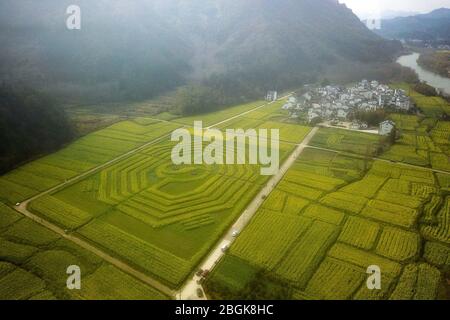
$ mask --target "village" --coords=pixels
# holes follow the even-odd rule
[[[355,85],[348,87],[332,85],[328,85],[324,87],[313,87],[306,86],[309,90],[302,95],[297,97],[291,97],[282,109],[288,111],[291,119],[297,119],[304,118],[307,123],[322,123],[329,126],[334,126],[345,127],[352,130],[370,130],[369,125],[362,121],[357,120],[352,117],[356,112],[372,112],[383,109],[395,112],[407,113],[412,111],[414,106],[404,90],[398,89],[393,89],[388,86],[377,81],[372,81],[364,80]],[[380,123],[377,129],[380,135],[390,135],[396,124],[389,120]]]

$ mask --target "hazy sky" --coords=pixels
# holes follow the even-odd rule
[[[360,15],[375,14],[378,10],[378,12],[389,11],[400,11],[417,12],[426,13],[438,8],[447,7],[445,8],[450,8],[450,0],[338,0],[342,3],[346,3],[348,7],[352,9],[356,14]]]

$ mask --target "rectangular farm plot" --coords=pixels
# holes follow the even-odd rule
[[[274,272],[279,276],[294,283],[300,288],[304,287],[325,255],[329,247],[335,242],[337,235],[337,227],[333,225],[319,221],[315,221],[290,249]]]
[[[278,187],[276,188],[287,193],[310,200],[315,200],[319,199],[322,195],[323,193],[322,191],[317,189],[311,188],[284,180],[279,183]]]
[[[420,238],[418,234],[411,232],[402,230],[397,228],[385,227],[378,242],[376,249],[376,253],[378,254],[397,261],[404,261],[415,258],[419,254],[420,244]]]
[[[426,263],[421,263],[419,264],[410,264],[406,266],[395,288],[390,297],[391,300],[432,300],[436,299],[438,287],[440,282],[441,274],[439,270]]]
[[[363,269],[331,258],[326,258],[321,264],[314,275],[308,283],[305,291],[306,293],[321,299],[334,300],[347,300],[351,298],[367,277]]]
[[[113,267],[108,265],[109,266],[103,266],[87,277],[83,282],[81,298],[91,300],[110,300],[108,299],[117,300],[165,300],[169,298],[157,290],[145,285],[134,278]]]
[[[208,281],[216,282],[220,282],[221,284],[225,284],[227,288],[238,293],[241,289],[242,291],[248,283],[254,280],[258,273],[259,269],[251,265],[247,262],[239,258],[227,253],[213,272],[209,277]]]
[[[321,128],[311,142],[311,146],[326,148],[338,151],[341,151],[363,155],[375,155],[381,143],[382,138],[377,135],[346,130],[330,128]]]
[[[358,195],[367,198],[373,198],[381,187],[383,186],[387,179],[376,175],[367,174],[364,178],[339,190],[353,195]]]
[[[394,225],[400,226],[406,228],[411,228],[416,222],[419,214],[417,210],[378,200],[371,200],[361,213],[361,215],[370,218],[374,219]]]
[[[208,114],[199,115],[174,119],[173,122],[175,122],[186,125],[191,126],[193,125],[194,121],[203,121],[203,125],[211,126],[225,120],[242,114],[264,105],[265,106],[257,110],[265,109],[269,105],[264,101],[256,101],[247,104],[239,105],[210,113]],[[244,115],[247,116],[253,112],[251,112]]]
[[[380,200],[386,202],[403,206],[410,208],[415,209],[419,208],[423,203],[423,199],[419,197],[414,196],[406,195],[392,191],[387,191],[381,190],[377,195],[377,200]]]
[[[379,266],[385,275],[391,278],[394,278],[400,274],[401,270],[401,265],[398,263],[385,258],[366,251],[355,248],[344,244],[339,243],[334,245],[328,253],[328,256],[349,263],[353,264],[361,268],[366,269],[371,265],[375,265]]]
[[[374,245],[378,235],[380,228],[379,224],[363,219],[357,217],[353,217],[349,216],[345,224],[338,240],[345,243],[358,247],[362,249],[368,250],[372,249]]]
[[[68,229],[73,230],[77,228],[86,223],[94,217],[92,215],[74,206],[70,205],[65,202],[60,200],[55,197],[47,195],[37,199],[31,203],[30,209],[34,212],[46,217],[53,222]]]
[[[271,129],[278,129],[280,134],[280,140],[285,142],[294,143],[301,143],[311,130],[311,128],[295,124],[291,124],[271,121],[268,121],[261,124],[257,129],[266,129],[270,132]]]
[[[291,247],[308,228],[311,222],[309,219],[292,216],[261,210],[254,219],[249,226],[248,225],[231,249],[231,253],[261,267],[263,267],[269,270],[275,268]]]
[[[302,214],[304,216],[315,220],[319,220],[325,222],[337,225],[340,225],[344,219],[345,214],[340,211],[336,210],[323,206],[315,204],[312,204],[305,209]]]
[[[343,192],[336,192],[325,195],[320,201],[321,203],[330,207],[343,210],[347,212],[359,214],[369,200],[365,198],[360,196],[359,196]]]
[[[301,185],[314,188],[319,190],[326,191],[332,191],[337,187],[346,183],[344,180],[334,178],[320,175],[298,170],[292,169],[286,174],[284,180]]]

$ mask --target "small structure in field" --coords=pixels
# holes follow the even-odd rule
[[[381,122],[379,126],[379,135],[386,136],[390,135],[394,129],[395,128],[395,124],[394,122],[390,120],[386,120],[386,121]]]

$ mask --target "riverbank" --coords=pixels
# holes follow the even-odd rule
[[[441,93],[446,95],[450,95],[450,79],[442,76],[436,73],[427,70],[418,64],[418,60],[421,54],[415,52],[415,53],[410,54],[402,56],[397,59],[397,63],[405,67],[411,68],[418,74],[420,81],[425,81],[430,85],[436,88]]]

